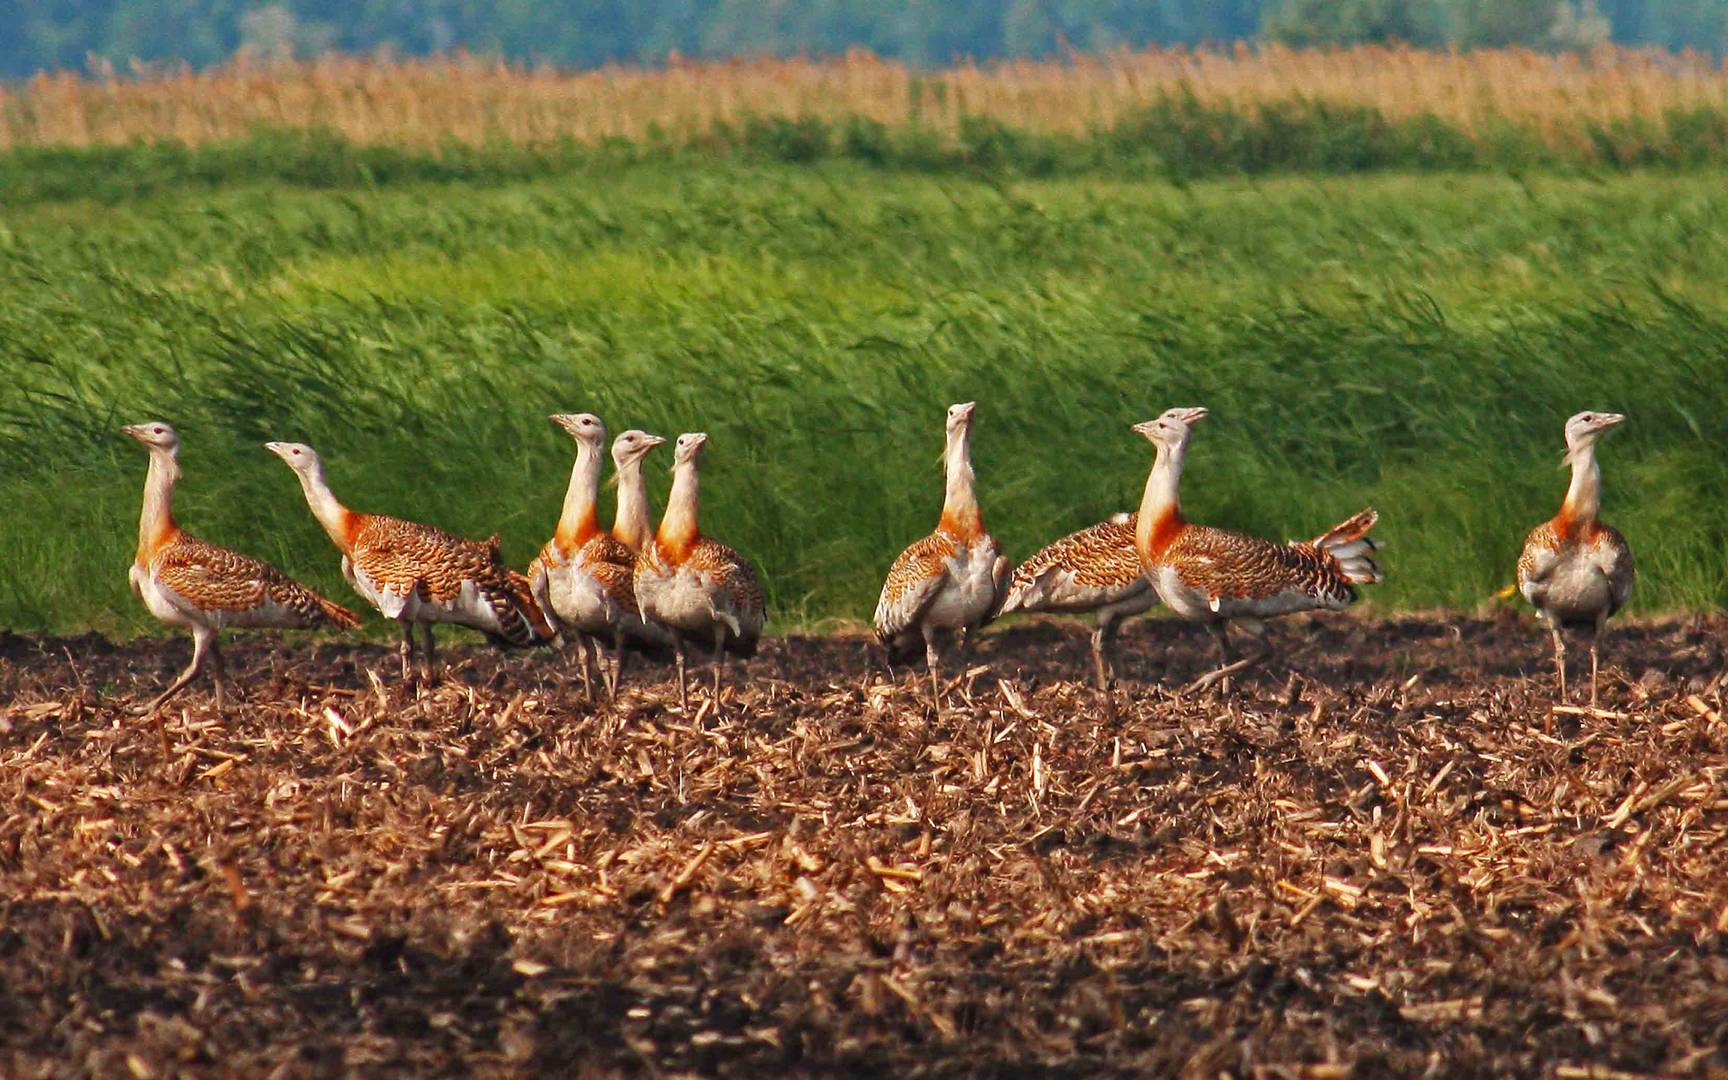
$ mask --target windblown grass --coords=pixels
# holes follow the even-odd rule
[[[412,515],[474,536],[499,531],[518,564],[550,533],[572,448],[543,418],[552,410],[593,409],[615,428],[711,432],[704,524],[761,565],[780,625],[867,618],[885,565],[937,516],[941,411],[951,400],[979,400],[978,463],[987,520],[1014,555],[1136,501],[1150,455],[1127,426],[1172,404],[1208,404],[1215,416],[1196,436],[1187,500],[1193,517],[1275,536],[1311,535],[1369,502],[1383,510],[1391,576],[1373,602],[1391,608],[1477,607],[1508,583],[1522,535],[1559,503],[1560,424],[1577,408],[1616,408],[1632,418],[1603,445],[1607,511],[1639,552],[1643,609],[1708,610],[1728,599],[1728,471],[1721,449],[1728,404],[1728,248],[1715,242],[1728,201],[1719,179],[1640,175],[1598,181],[1445,176],[1143,184],[1061,181],[1013,183],[872,173],[834,166],[634,168],[558,181],[321,192],[245,188],[158,197],[104,210],[86,202],[46,203],[0,216],[0,562],[0,627],[133,632],[150,624],[124,587],[144,457],[113,429],[146,417],[170,418],[185,435],[182,522],[199,534],[258,554],[342,597],[335,556],[264,439],[304,439],[325,451],[336,491],[357,508]]]

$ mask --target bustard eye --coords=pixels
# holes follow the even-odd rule
[[[164,430],[162,427],[158,426],[153,429],[155,434],[163,434]]]

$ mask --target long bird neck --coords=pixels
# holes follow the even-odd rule
[[[653,533],[651,514],[641,460],[637,458],[617,464],[618,497],[613,532],[613,537],[633,551],[638,551]]]
[[[1556,522],[1562,535],[1571,536],[1591,528],[1596,522],[1599,511],[1601,478],[1593,447],[1587,445],[1574,450],[1568,455],[1571,466],[1571,482]]]
[[[656,535],[656,543],[676,559],[682,559],[698,538],[699,482],[696,462],[692,460],[676,464],[665,513]]]
[[[945,459],[945,498],[938,531],[962,541],[970,541],[983,533],[983,525],[975,488],[975,475],[970,456],[970,431],[964,429],[949,437]]]
[[[599,533],[597,500],[603,462],[598,453],[586,443],[580,443],[554,538],[566,553]]]
[[[346,554],[352,550],[352,536],[359,516],[346,508],[332,493],[325,479],[322,464],[318,463],[306,469],[296,470],[309,506],[314,515],[336,546]]]
[[[1157,557],[1179,532],[1185,523],[1181,509],[1179,491],[1186,451],[1184,445],[1173,448],[1158,447],[1154,464],[1148,476],[1136,525],[1136,544],[1143,557]]]
[[[175,536],[179,530],[172,513],[174,487],[181,473],[174,456],[169,451],[151,449],[141,513],[137,558],[140,563],[147,562],[151,555]]]

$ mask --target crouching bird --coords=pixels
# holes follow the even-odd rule
[[[1100,691],[1108,691],[1112,676],[1111,654],[1116,632],[1124,620],[1155,608],[1159,597],[1143,570],[1135,544],[1136,514],[1122,513],[1064,537],[1039,550],[1013,571],[1000,613],[1027,612],[1096,613],[1096,625],[1090,640],[1095,682]]]
[[[527,577],[508,568],[501,559],[497,536],[478,543],[426,525],[386,516],[351,511],[336,498],[326,482],[323,463],[310,445],[272,441],[264,445],[296,473],[312,513],[342,554],[342,573],[351,586],[387,618],[397,621],[403,633],[400,648],[403,679],[409,679],[415,645],[413,628],[419,624],[424,629],[423,676],[431,680],[435,661],[434,624],[446,623],[478,629],[497,645],[523,647],[548,644],[556,633],[533,598]]]
[[[173,513],[173,499],[180,472],[178,464],[179,436],[171,425],[161,421],[122,427],[122,432],[141,443],[149,454],[136,557],[129,573],[130,584],[152,614],[167,625],[189,629],[195,646],[189,667],[141,711],[151,713],[190,684],[207,664],[212,665],[216,708],[222,709],[225,672],[219,646],[220,630],[235,627],[358,629],[361,620],[352,612],[329,601],[261,560],[195,538],[180,530]]]
[[[1356,601],[1358,584],[1378,583],[1383,577],[1372,556],[1378,545],[1367,535],[1377,521],[1377,513],[1367,508],[1311,541],[1278,543],[1222,529],[1190,524],[1182,515],[1179,491],[1192,426],[1209,415],[1204,407],[1175,408],[1132,429],[1154,444],[1155,454],[1136,524],[1136,545],[1143,566],[1163,603],[1183,619],[1204,624],[1219,643],[1225,664],[1192,683],[1191,689],[1205,689],[1234,673],[1268,661],[1275,651],[1265,637],[1267,618],[1313,610],[1341,610]],[[1226,632],[1232,622],[1250,632],[1261,644],[1256,654],[1236,660]]]
[[[989,623],[997,613],[1011,568],[993,536],[985,529],[977,496],[970,450],[975,402],[951,405],[946,415],[945,486],[943,509],[935,532],[913,543],[900,554],[889,569],[873,619],[877,639],[887,647],[890,663],[908,660],[922,643],[930,676],[934,709],[941,712],[940,638],[948,632],[958,633],[964,648],[966,635]]]
[[[1517,575],[1520,592],[1551,628],[1561,702],[1567,700],[1565,630],[1579,631],[1588,637],[1591,662],[1590,707],[1596,707],[1599,643],[1608,619],[1627,603],[1635,582],[1635,566],[1629,545],[1617,530],[1599,520],[1601,477],[1594,446],[1603,433],[1623,423],[1626,417],[1615,413],[1582,412],[1570,417],[1565,427],[1566,459],[1571,469],[1571,482],[1558,514],[1529,533],[1518,562]]]
[[[709,437],[704,433],[685,433],[677,439],[672,483],[665,511],[656,534],[643,545],[635,565],[634,586],[642,617],[666,628],[673,636],[681,708],[688,709],[685,646],[690,639],[713,646],[714,707],[719,708],[723,668],[726,656],[754,657],[766,616],[764,597],[755,568],[735,550],[701,533],[699,525],[699,458]]]

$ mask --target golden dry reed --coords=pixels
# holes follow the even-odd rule
[[[673,61],[662,68],[615,67],[581,72],[524,67],[459,55],[397,60],[332,57],[280,66],[237,61],[212,70],[140,71],[128,77],[47,74],[0,91],[0,148],[28,145],[85,146],[164,139],[192,145],[241,138],[260,128],[330,130],[360,144],[432,147],[451,140],[470,145],[498,139],[525,145],[642,136],[656,130],[671,138],[688,138],[750,116],[867,117],[892,126],[916,122],[949,133],[969,114],[1036,131],[1086,133],[1167,95],[1189,93],[1202,102],[1241,106],[1294,98],[1373,106],[1392,118],[1431,113],[1473,132],[1490,119],[1510,120],[1538,131],[1552,144],[1576,144],[1586,123],[1655,116],[1674,108],[1728,107],[1728,68],[1700,55],[1606,48],[1582,55],[1513,50],[1441,52],[1375,46],[1313,51],[1264,46],[1223,51],[1155,49],[921,71],[859,51],[839,59]]]

